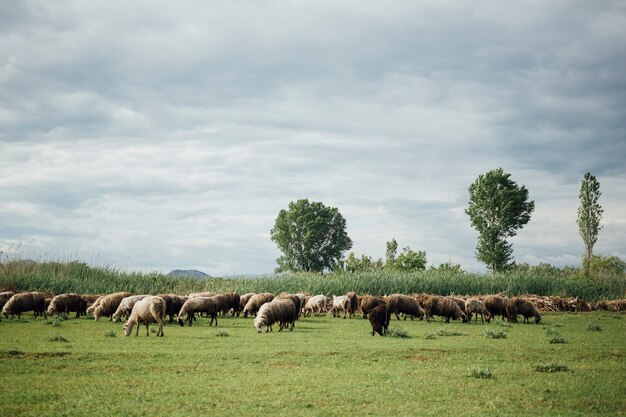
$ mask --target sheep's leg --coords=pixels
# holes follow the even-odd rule
[[[145,326],[146,324],[146,336],[149,336],[149,321],[146,321]]]
[[[398,312],[397,311],[395,312],[394,313],[398,321],[400,320],[400,318]]]

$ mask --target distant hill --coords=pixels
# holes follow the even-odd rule
[[[197,278],[197,279],[210,278],[211,276],[203,272],[196,270],[183,270],[177,269],[168,273],[167,276],[174,277]]]

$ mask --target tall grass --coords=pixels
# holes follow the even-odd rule
[[[418,293],[474,295],[505,292],[511,295],[529,294],[579,297],[589,301],[624,298],[626,291],[626,278],[622,276],[606,276],[587,279],[575,275],[518,271],[494,275],[435,270],[414,272],[384,271],[358,272],[341,272],[324,275],[299,273],[270,275],[253,278],[216,278],[200,279],[168,277],[160,273],[130,273],[107,267],[93,267],[77,262],[52,262],[32,263],[17,261],[10,261],[0,265],[0,289],[48,291],[55,294],[68,292],[87,293],[109,293],[122,290],[134,293],[177,293],[182,294],[199,291],[236,291],[240,293],[269,291],[274,293],[307,291],[313,294],[344,294],[349,291],[381,295],[395,293]]]

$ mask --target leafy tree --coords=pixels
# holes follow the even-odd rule
[[[326,270],[332,270],[336,268],[344,252],[352,247],[352,241],[346,233],[346,221],[336,208],[324,206],[321,202],[311,202],[307,199],[303,199],[289,203],[289,209],[280,211],[271,232],[271,238],[276,244],[283,255],[277,259],[278,266],[275,272],[298,271],[311,271],[322,272]]]
[[[480,234],[476,250],[476,258],[487,265],[488,269],[495,273],[505,269],[511,265],[512,253],[512,245],[505,239],[515,236],[518,230],[529,222],[531,214],[534,210],[534,201],[528,201],[529,194],[525,186],[518,186],[502,168],[498,168],[478,177],[476,181],[469,187],[470,201],[465,213],[469,215],[472,225]]]
[[[438,268],[432,265],[429,268],[430,271],[448,272],[455,273],[463,273],[462,269],[460,264],[455,264],[451,262],[453,261],[448,261],[445,263],[439,264]]]
[[[585,253],[583,259],[583,263],[584,275],[588,277],[590,270],[590,264],[592,257],[593,247],[597,241],[599,231],[602,227],[600,223],[603,211],[598,202],[600,195],[601,197],[600,185],[595,176],[587,172],[583,178],[579,195],[580,199],[580,204],[578,211],[577,223],[579,228],[579,232],[583,240],[585,247]]]
[[[386,243],[386,261],[385,266],[388,267],[393,267],[396,257],[398,246],[398,244],[394,237],[392,240],[387,242]]]
[[[380,258],[374,262],[371,257],[364,254],[358,259],[354,253],[355,252],[350,252],[347,258],[343,262],[343,269],[351,272],[360,271],[367,271],[378,270],[383,269],[384,266],[382,260]]]
[[[595,274],[619,275],[623,275],[626,269],[626,263],[619,258],[615,256],[606,257],[602,256],[592,255],[589,263],[590,265],[590,270]]]
[[[393,268],[403,271],[425,270],[426,266],[426,251],[412,251],[408,245],[403,250],[397,257],[393,263]]]

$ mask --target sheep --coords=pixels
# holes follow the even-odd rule
[[[298,312],[296,306],[292,300],[288,298],[274,298],[271,302],[265,303],[261,306],[254,321],[254,326],[259,334],[262,332],[262,326],[267,326],[266,332],[272,331],[272,325],[277,322],[279,323],[279,331],[280,331],[289,324],[291,324],[290,332],[294,327],[294,322],[297,318]]]
[[[169,316],[169,323],[173,323],[174,316],[177,316],[184,303],[186,302],[188,298],[179,295],[173,294],[158,294],[158,296],[164,299],[166,303],[166,315]]]
[[[195,297],[193,298],[189,298],[183,305],[178,315],[178,322],[181,327],[184,326],[184,316],[187,315],[187,319],[190,327],[192,325],[194,313],[207,313],[211,318],[210,326],[212,326],[214,320],[216,326],[218,325],[217,320],[217,315],[219,311],[218,300],[214,297]]]
[[[302,304],[301,306],[302,299],[296,294],[282,293],[276,298],[283,299],[287,299],[291,300],[294,304],[296,308],[298,318],[300,315]]]
[[[188,296],[188,298],[207,297],[211,297],[215,295],[217,295],[213,292],[200,292],[198,293],[190,293]]]
[[[501,315],[503,320],[508,319],[508,316],[506,310],[509,300],[508,298],[500,295],[491,295],[484,297],[482,301],[492,317],[495,317],[497,315]]]
[[[129,318],[135,304],[139,301],[149,296],[147,295],[137,295],[133,296],[129,296],[122,299],[118,307],[112,317],[112,321],[115,323],[120,319],[123,314],[126,318]]]
[[[359,302],[357,294],[354,292],[348,292],[346,295],[350,301],[350,303],[348,309],[348,315],[350,319],[355,315],[357,310],[359,306]]]
[[[226,297],[226,309],[225,313],[228,313],[228,311],[232,310],[232,317],[239,314],[240,304],[240,296],[238,293],[234,292],[230,292],[223,295]]]
[[[250,297],[243,310],[244,316],[245,318],[252,314],[256,315],[258,311],[262,305],[273,300],[274,299],[274,295],[270,293],[264,293],[260,294],[256,294]]]
[[[8,301],[15,293],[12,291],[3,291],[5,292],[0,292],[0,311]]]
[[[490,322],[491,316],[484,303],[476,298],[470,298],[465,301],[465,312],[467,316],[468,324],[471,323],[472,314],[475,313],[475,322],[477,322],[477,318],[479,313],[481,316],[481,323],[486,319],[488,324]]]
[[[333,295],[332,307],[331,307],[330,311],[334,317],[340,317],[340,311],[345,312],[343,317],[345,320],[351,302],[346,295],[341,296],[337,296]]]
[[[163,298],[156,296],[147,296],[142,299],[137,301],[134,305],[127,321],[123,326],[126,337],[130,335],[134,326],[137,325],[136,336],[137,338],[138,336],[140,322],[144,322],[146,326],[146,336],[149,336],[149,324],[154,321],[160,325],[156,335],[158,337],[163,337],[164,335],[163,329],[166,310],[166,303]]]
[[[304,309],[304,314],[305,316],[309,315],[313,313],[317,316],[326,311],[326,305],[327,297],[321,294],[320,295],[312,296],[307,302]]]
[[[123,299],[131,295],[131,293],[127,292],[119,292],[104,296],[103,298],[99,299],[99,303],[97,307],[93,310],[93,316],[97,322],[101,316],[106,316],[110,317],[110,321],[112,321],[112,316],[115,312]]]
[[[387,332],[390,320],[390,316],[391,314],[388,307],[386,303],[383,302],[375,307],[370,311],[369,321],[372,326],[372,336],[375,336],[375,332],[382,336],[384,336]]]
[[[44,293],[38,292],[25,292],[23,293],[18,293],[14,295],[7,301],[2,310],[2,311],[6,319],[10,315],[14,316],[17,315],[19,320],[21,317],[21,313],[33,310],[35,317],[41,314],[45,317],[47,317],[45,307],[45,297]]]
[[[517,297],[513,297],[510,301],[507,306],[507,314],[511,322],[517,323],[517,318],[518,314],[522,314],[524,317],[523,323],[529,323],[529,318],[534,316],[536,324],[539,324],[541,320],[541,316],[533,303],[525,299]]]
[[[81,296],[86,302],[88,306],[93,304],[98,298],[102,297],[102,294],[81,294]]]
[[[445,297],[435,296],[430,299],[430,304],[426,311],[426,317],[428,321],[435,315],[441,316],[445,318],[445,322],[449,324],[450,318],[465,320],[466,316],[455,301],[449,297]]]
[[[237,317],[239,317],[240,313],[244,311],[245,306],[249,300],[255,293],[247,293],[245,294],[240,296],[240,300],[239,311],[237,311]]]
[[[308,293],[301,293],[303,292],[295,294],[301,299],[301,309],[300,314],[303,315],[305,314],[305,307],[311,297],[312,296]]]
[[[448,296],[446,297],[452,300],[456,303],[460,310],[464,312],[465,310],[465,299],[464,299],[460,297],[450,296]],[[465,322],[467,321],[467,317],[463,317],[462,322],[466,323]]]
[[[102,295],[96,299],[89,307],[88,305],[87,311],[86,309],[87,315],[93,316],[94,314],[95,309],[99,306],[100,302],[106,297],[106,295]]]
[[[363,318],[365,319],[372,309],[378,305],[384,303],[383,298],[375,296],[367,295],[363,295],[365,296],[358,297],[361,310],[363,314]]]
[[[387,297],[387,303],[391,314],[395,314],[396,318],[400,321],[399,313],[404,314],[404,321],[410,315],[412,321],[415,316],[422,320],[424,316],[424,311],[419,304],[417,300],[409,296],[402,294],[393,294]]]
[[[51,316],[63,313],[76,312],[76,318],[80,318],[80,314],[87,316],[87,302],[81,295],[73,293],[64,294],[58,295],[51,299],[50,303],[47,309],[47,314]]]

